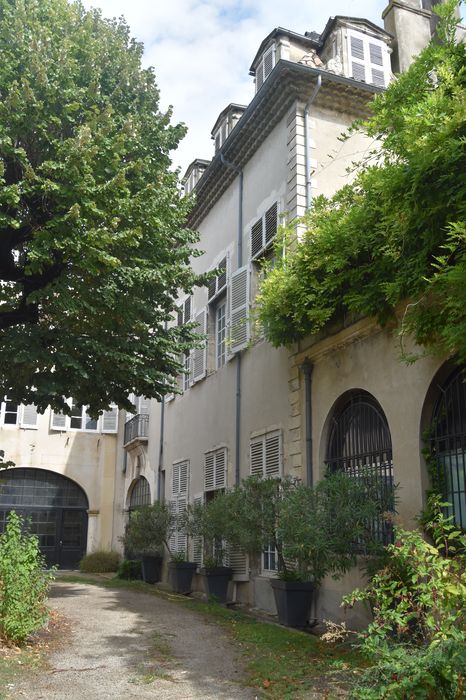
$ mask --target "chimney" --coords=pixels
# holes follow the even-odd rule
[[[385,30],[394,36],[392,59],[392,69],[394,73],[406,71],[414,59],[430,41],[435,31],[438,18],[431,10],[437,4],[442,4],[442,0],[390,0],[382,15]],[[456,12],[459,20],[459,8]]]

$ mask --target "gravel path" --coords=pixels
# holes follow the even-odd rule
[[[244,672],[243,662],[221,627],[205,620],[203,616],[162,598],[123,589],[115,590],[84,584],[55,583],[50,596],[50,605],[64,615],[69,625],[64,641],[50,655],[48,668],[16,685],[7,698],[14,700],[101,700],[109,698],[115,700],[144,699],[159,700],[254,700],[257,696],[255,692],[240,685]]]

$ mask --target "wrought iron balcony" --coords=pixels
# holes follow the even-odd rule
[[[148,438],[149,414],[138,414],[125,423],[124,432],[124,447],[137,440],[146,442]]]

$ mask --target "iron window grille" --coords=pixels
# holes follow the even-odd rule
[[[372,493],[376,493],[380,506],[380,515],[367,525],[374,540],[385,545],[393,541],[393,527],[384,516],[384,512],[394,511],[394,489],[392,443],[387,420],[378,402],[367,392],[359,392],[352,395],[339,410],[333,420],[333,424],[330,431],[326,463],[331,471],[342,471],[354,478],[363,480]]]
[[[431,426],[431,458],[434,464],[433,485],[440,493],[445,502],[450,504],[445,510],[447,516],[452,516],[457,525],[466,530],[466,367],[462,367],[454,371],[440,389],[441,393],[434,408]]]

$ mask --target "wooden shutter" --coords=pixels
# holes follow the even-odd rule
[[[224,488],[226,485],[226,448],[222,448],[215,452],[215,488],[218,489]]]
[[[271,46],[265,53],[263,59],[263,64],[264,82],[273,70],[275,61],[274,60],[275,57],[274,46]]]
[[[278,222],[278,205],[276,201],[267,211],[265,215],[265,245],[267,245],[272,241],[275,236],[277,232]]]
[[[263,221],[262,217],[251,227],[251,258],[254,259],[262,249],[264,245],[263,238]]]
[[[364,43],[362,38],[351,36],[350,39],[350,54],[352,74],[353,78],[357,80],[364,81],[366,80],[365,60]]]
[[[230,355],[244,348],[247,344],[249,340],[249,299],[250,271],[249,266],[244,266],[235,272],[231,277],[230,291],[229,328],[229,342],[228,347]]]
[[[191,368],[192,374],[192,382],[194,383],[202,379],[206,376],[207,362],[207,341],[205,338],[201,347],[195,348],[192,352]],[[196,315],[196,333],[199,335],[207,335],[207,310],[204,309]]]
[[[203,553],[204,545],[202,536],[193,537],[193,561],[201,568],[203,561]],[[203,494],[194,497],[193,502],[195,507],[203,504],[204,498]]]
[[[265,476],[269,477],[280,476],[281,472],[281,433],[279,431],[265,435]]]
[[[172,496],[183,495],[187,495],[188,491],[189,461],[179,462],[180,463],[173,464],[172,471]]]
[[[264,449],[264,436],[251,440],[250,445],[250,471],[252,476],[262,477],[264,474],[264,464],[265,460]]]
[[[264,67],[263,60],[261,60],[261,61],[257,67],[256,72],[256,92],[262,87],[264,80],[264,74],[263,76]]]
[[[210,452],[205,454],[204,473],[204,491],[210,491],[214,490],[215,486],[215,452]]]
[[[233,569],[233,581],[249,581],[249,563],[247,554],[236,547],[229,547],[226,559],[227,565]]]
[[[184,303],[184,313],[183,315],[184,319],[184,323],[188,323],[191,319],[191,296],[188,296]]]
[[[107,433],[116,433],[118,426],[118,410],[117,406],[112,406],[109,410],[103,412],[101,420],[102,432]]]
[[[19,410],[20,412],[20,419],[19,423],[21,427],[28,428],[32,428],[37,429],[37,423],[38,415],[36,406],[33,403],[28,405],[21,405]]]

